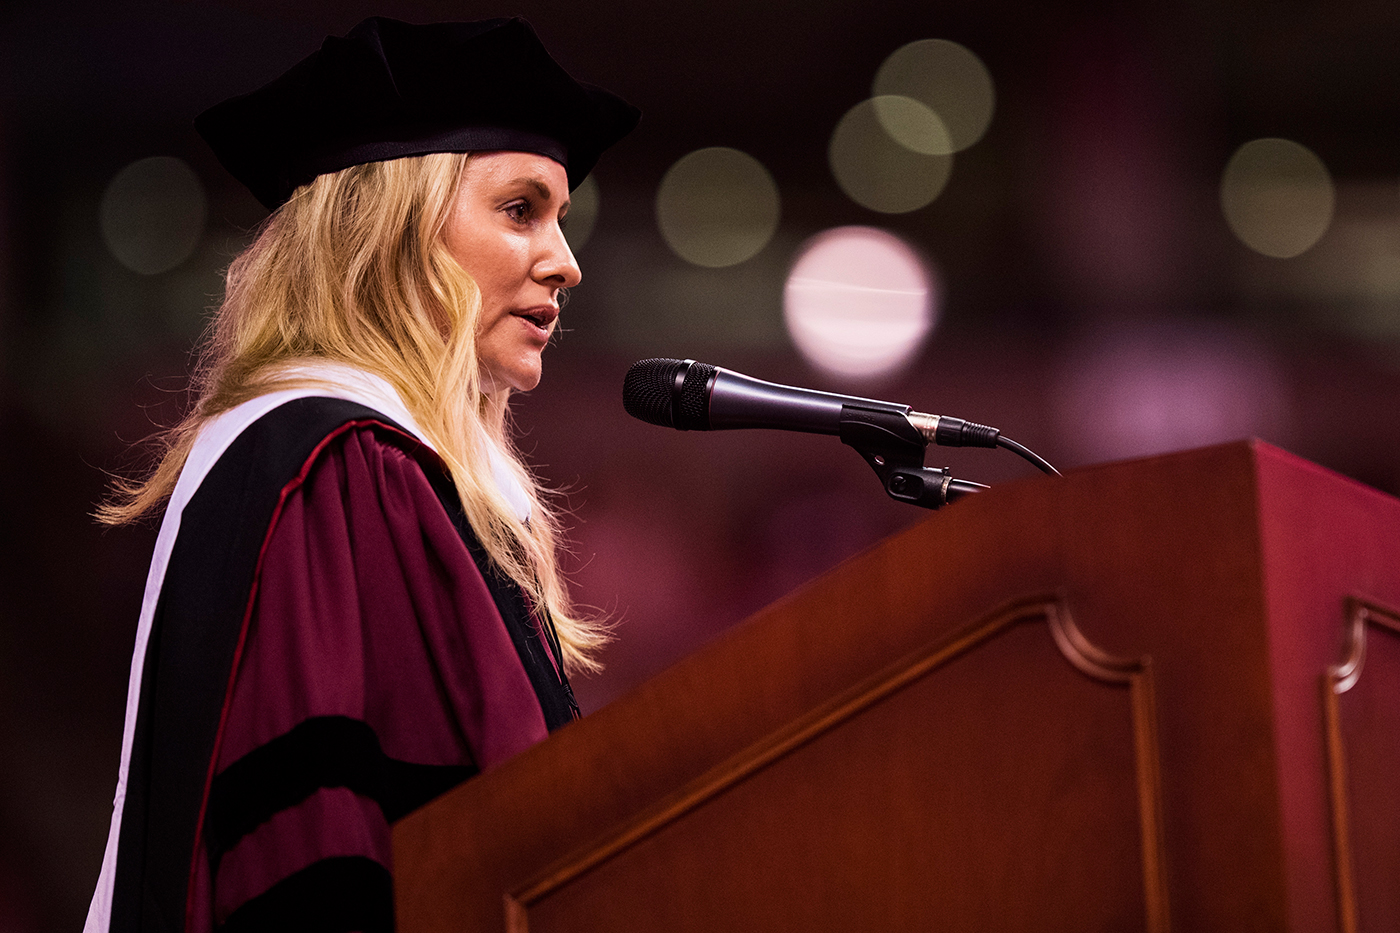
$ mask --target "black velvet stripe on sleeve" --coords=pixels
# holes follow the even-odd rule
[[[240,434],[213,466],[185,508],[164,579],[146,653],[122,819],[110,927],[113,933],[183,930],[188,880],[208,768],[213,754],[223,701],[260,554],[284,489],[328,436],[361,419],[384,422],[383,416],[357,403],[327,398],[299,398],[275,409]]]
[[[569,682],[561,667],[562,659],[550,660],[550,651],[536,624],[519,586],[499,572],[472,529],[450,477],[443,472],[424,465],[425,474],[481,573],[542,708],[547,728],[552,731],[578,718],[578,708]]]
[[[278,812],[298,804],[321,788],[344,787],[375,801],[391,823],[479,772],[474,765],[430,765],[400,761],[385,755],[372,728],[363,721],[337,716],[311,718],[236,761],[213,779],[207,811],[205,829],[212,865],[240,839]]]
[[[218,933],[350,933],[391,933],[394,927],[393,887],[390,872],[376,861],[363,857],[338,857],[319,861],[279,882],[266,892],[241,905],[218,929]]]
[[[261,550],[285,488],[327,438],[355,423],[393,424],[377,412],[356,403],[330,398],[300,398],[281,406],[258,420],[229,445],[185,507],[154,617],[141,684],[120,833],[110,925],[112,933],[182,930],[206,776],[214,752],[220,716]],[[452,489],[428,456],[404,447],[421,462],[484,574],[552,730],[572,718],[566,683],[555,676],[545,649],[535,632],[520,592],[491,573]]]

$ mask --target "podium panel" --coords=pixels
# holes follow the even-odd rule
[[[1400,822],[1400,778],[1394,766],[1400,759],[1400,652],[1400,614],[1356,601],[1351,608],[1346,660],[1330,670],[1324,686],[1336,856],[1339,872],[1342,929],[1346,932],[1400,930]]]
[[[396,824],[394,843],[396,907],[402,931],[801,930],[1194,931],[1379,931],[1400,927],[1400,615],[1400,502],[1261,443],[1240,443],[1009,484],[958,502],[807,585],[631,693],[493,771],[471,780]]]
[[[1164,930],[1156,746],[1150,713],[1151,685],[1142,663],[1107,658],[1082,641],[1062,607],[1046,600],[1009,608],[897,664],[718,767],[610,835],[547,871],[508,900],[511,932],[609,930],[711,931],[733,927],[771,930],[970,929],[995,916],[999,930]]]

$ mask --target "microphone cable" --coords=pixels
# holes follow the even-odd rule
[[[930,442],[941,446],[1002,448],[1015,453],[1048,475],[1061,475],[1053,465],[1025,446],[1001,434],[997,428],[957,418],[912,411],[911,406],[771,383],[695,360],[640,359],[630,367],[623,384],[623,403],[629,414],[648,423],[683,430],[763,428],[839,435],[843,443],[857,450],[876,471],[891,498],[935,509],[966,493],[988,488],[981,484],[953,479],[948,470],[923,467],[924,454]]]
[[[1046,474],[1058,476],[1062,475],[1053,465],[1023,445],[998,433],[997,445],[1018,455],[1030,462]]]

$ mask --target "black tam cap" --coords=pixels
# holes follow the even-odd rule
[[[437,152],[512,150],[542,154],[565,165],[571,190],[584,180],[604,150],[633,130],[641,112],[608,91],[575,81],[552,59],[528,24],[520,18],[418,25],[377,17],[360,22],[345,38],[329,37],[318,51],[266,86],[214,106],[196,118],[195,125],[225,167],[271,211],[287,201],[295,189],[321,175],[359,164]]]

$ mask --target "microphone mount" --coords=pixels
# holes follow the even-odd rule
[[[877,474],[887,494],[894,500],[936,510],[968,493],[988,488],[982,484],[954,479],[949,468],[924,467],[925,448],[931,439],[925,432],[936,432],[940,420],[959,421],[913,412],[906,414],[848,404],[842,407],[839,437],[842,442],[856,450]]]

